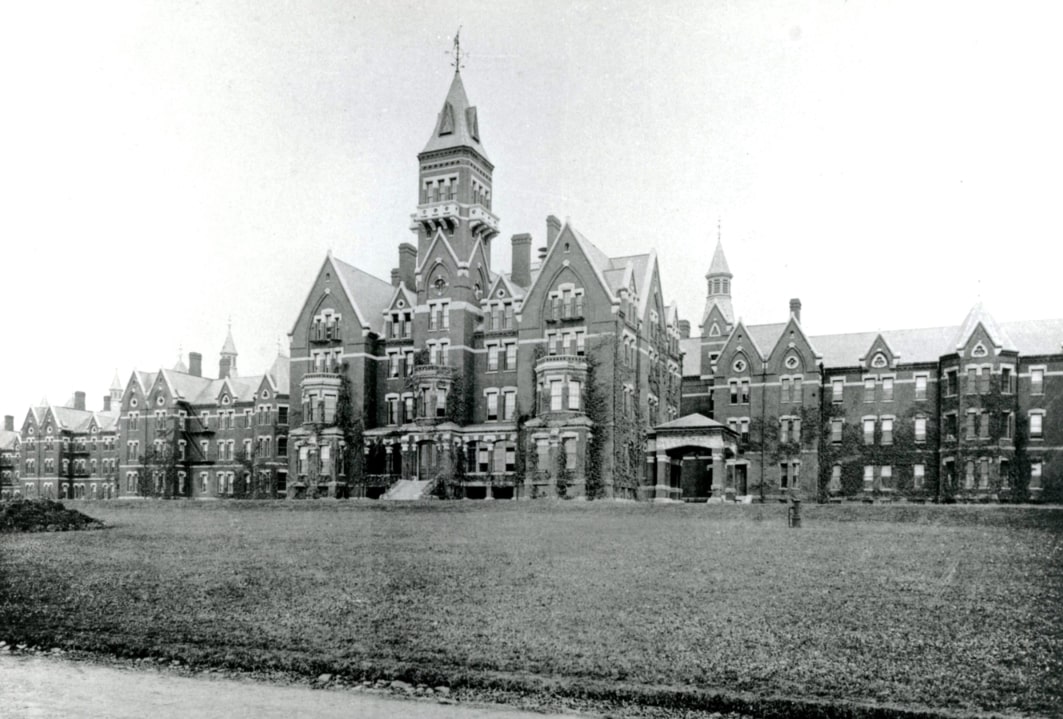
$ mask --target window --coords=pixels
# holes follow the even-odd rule
[[[1001,367],[1001,393],[1009,394],[1013,392],[1013,375],[1011,367]]]
[[[581,407],[581,384],[579,381],[569,380],[568,385],[569,385],[568,390],[569,394],[568,399],[568,408],[571,410],[579,410]]]
[[[874,467],[871,465],[865,465],[863,469],[863,482],[865,491],[869,490],[873,487],[874,477]]]
[[[883,489],[892,489],[892,466],[888,465],[884,465],[880,467],[880,484]]]
[[[497,391],[493,391],[486,394],[487,404],[487,420],[493,421],[498,419],[498,395]]]
[[[511,420],[515,418],[516,400],[517,395],[515,391],[507,391],[503,393],[504,400],[503,417],[504,420]]]
[[[413,421],[415,417],[414,410],[414,398],[412,394],[404,396],[403,401],[403,421],[408,423]]]
[[[978,392],[983,394],[988,393],[989,389],[990,371],[990,367],[981,367],[978,376]]]
[[[915,442],[926,442],[926,431],[927,421],[925,417],[916,417],[914,421],[914,432]]]
[[[783,489],[787,489],[789,485],[789,473],[788,471],[789,467],[788,463],[780,463],[780,487]]]
[[[948,370],[946,373],[946,394],[949,396],[955,396],[958,392],[958,374],[956,370]]]
[[[977,383],[977,378],[978,372],[977,368],[967,368],[966,394],[976,394],[978,390]]]
[[[965,489],[974,489],[974,462],[970,460],[966,462],[965,469]]]
[[[780,443],[787,443],[789,440],[790,421],[787,417],[780,419],[780,432],[779,439]]]
[[[915,378],[915,400],[925,400],[927,391],[927,375],[917,375]]]
[[[507,444],[505,447],[505,459],[504,472],[511,473],[516,471],[516,455],[515,446],[511,444]]]
[[[915,464],[913,467],[913,487],[916,489],[921,489],[924,487],[925,477],[925,464]]]
[[[844,379],[840,378],[834,378],[832,381],[832,402],[842,402],[843,398],[844,384]]]
[[[870,445],[874,443],[875,420],[866,417],[863,421],[863,429],[864,445]]]
[[[953,440],[957,437],[958,425],[957,415],[954,413],[950,413],[945,416],[945,434],[947,439]]]
[[[486,444],[478,444],[477,463],[477,468],[479,473],[486,473],[490,470],[489,461],[490,455],[489,450]]]
[[[550,394],[551,400],[550,409],[553,411],[559,411],[563,408],[562,401],[562,388],[563,384],[560,379],[555,379],[550,381]]]
[[[972,410],[966,414],[966,438],[971,439],[975,438],[976,434],[976,418],[977,412]]]
[[[743,418],[739,420],[740,441],[747,444],[750,440],[750,420],[747,418]]]
[[[413,374],[414,362],[414,353],[411,349],[404,352],[403,367],[405,376],[410,376]]]
[[[831,442],[836,444],[842,442],[842,438],[844,421],[840,419],[835,419],[831,421]]]
[[[1033,461],[1031,464],[1031,472],[1029,486],[1030,489],[1041,489],[1042,483],[1042,461]]]
[[[399,377],[399,360],[400,356],[398,352],[391,352],[388,354],[389,364],[389,377],[394,378]]]
[[[894,378],[882,378],[882,400],[888,402],[893,401],[894,395]]]
[[[986,489],[989,485],[989,459],[985,457],[979,459],[979,488]]]
[[[892,434],[893,432],[893,418],[884,418],[881,420],[882,428],[881,444],[886,445],[891,445],[893,438]]]
[[[830,482],[829,481],[828,490],[833,493],[841,492],[841,466],[837,464],[832,466]]]
[[[740,382],[740,400],[742,404],[748,404],[750,401],[750,383],[747,379]]]
[[[781,396],[780,401],[783,403],[789,403],[793,401],[792,397],[793,381],[791,378],[781,378]]]
[[[497,344],[489,344],[487,347],[487,357],[488,361],[487,368],[488,371],[497,371],[499,367],[499,348]]]
[[[399,412],[399,397],[388,397],[386,401],[387,405],[387,423],[390,425],[396,425],[400,423]]]
[[[1002,422],[1003,438],[1010,440],[1014,438],[1014,415],[1010,410],[1002,413]]]
[[[989,439],[989,427],[990,417],[988,411],[981,411],[979,418],[979,437],[983,439]]]
[[[507,343],[505,346],[505,369],[510,370],[515,370],[517,367],[517,343]]]
[[[875,391],[876,381],[874,377],[864,378],[864,402],[874,402],[875,398]]]
[[[1029,419],[1029,434],[1031,439],[1039,439],[1043,438],[1043,412],[1031,412]]]
[[[1044,368],[1036,368],[1031,370],[1030,375],[1030,390],[1031,394],[1043,394],[1044,390]]]
[[[1006,459],[1000,459],[999,474],[1001,486],[1002,489],[1008,489],[1010,486],[1010,462]]]

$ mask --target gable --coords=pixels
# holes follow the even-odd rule
[[[768,360],[770,371],[781,374],[797,372],[815,372],[817,354],[797,321],[792,316],[774,346]]]
[[[716,367],[716,375],[741,375],[750,374],[760,370],[760,365],[763,361],[763,356],[756,343],[743,324],[739,322],[720,352]]]
[[[293,341],[299,340],[305,347],[309,342],[309,337],[314,317],[327,310],[340,315],[342,324],[346,328],[356,327],[360,330],[366,325],[349,299],[331,257],[327,257],[315,279],[291,330]],[[345,339],[353,339],[349,333],[345,333]]]
[[[889,368],[893,368],[896,364],[898,357],[882,335],[878,334],[867,351],[861,359],[861,362],[866,369],[872,369],[879,370]]]
[[[599,268],[588,253],[588,249],[580,240],[578,236],[567,223],[556,238],[543,261],[540,269],[525,297],[525,306],[545,307],[550,292],[555,291],[560,285],[569,284],[583,289],[588,302],[617,304],[618,300],[610,290]]]

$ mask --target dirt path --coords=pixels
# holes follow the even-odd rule
[[[0,715],[8,719],[42,719],[54,717],[76,717],[88,719],[166,719],[180,717],[243,719],[265,719],[303,717],[318,719],[402,717],[406,719],[542,719],[545,715],[497,707],[483,707],[410,700],[388,696],[341,691],[315,690],[300,686],[280,686],[238,679],[179,676],[156,670],[120,668],[40,656],[0,655]]]

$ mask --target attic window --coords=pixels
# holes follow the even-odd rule
[[[497,297],[501,298],[505,297],[505,292],[503,289],[499,289],[496,293]]]
[[[886,356],[881,352],[879,352],[874,355],[871,362],[871,366],[874,368],[883,368],[887,367],[888,363]]]
[[[566,241],[564,245],[564,252],[568,253],[570,250],[570,243]]]
[[[396,305],[399,308],[404,308],[405,304],[404,300],[399,299]]]
[[[269,395],[268,390],[263,390],[263,391],[261,395],[262,399],[268,399]]]
[[[130,399],[130,406],[134,408],[138,406],[138,401],[135,397]]]
[[[165,397],[161,394],[156,397],[156,402],[158,406],[162,406],[165,402]]]
[[[223,405],[227,405],[231,402],[228,396],[223,396],[222,399],[222,403]]]
[[[34,433],[34,429],[33,427],[29,427],[28,429],[28,433],[31,437]]]
[[[971,356],[976,358],[980,357],[984,357],[988,355],[988,350],[982,342],[980,342],[971,350]]]

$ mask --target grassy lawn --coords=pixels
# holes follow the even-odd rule
[[[697,687],[806,698],[818,697],[952,709],[1055,713],[1063,703],[1063,510],[1006,507],[806,506],[804,529],[786,529],[784,506],[658,506],[600,503],[441,503],[405,505],[355,502],[267,503],[67,503],[113,527],[101,532],[0,535],[0,638],[173,657],[238,667],[271,666],[312,673],[416,666],[443,672],[475,670]]]

